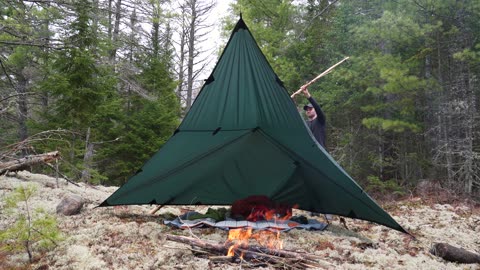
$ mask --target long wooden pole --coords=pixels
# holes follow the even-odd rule
[[[310,81],[305,84],[299,89],[291,95],[291,99],[292,98],[301,92],[302,92],[303,88],[304,87],[308,87],[322,77],[328,74],[329,73],[336,67],[348,59],[349,59],[349,57],[345,57],[345,58],[337,63],[326,70]]]

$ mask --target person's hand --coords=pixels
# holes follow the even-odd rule
[[[308,98],[312,97],[311,96],[306,85],[303,85],[301,88],[302,91],[304,95]]]

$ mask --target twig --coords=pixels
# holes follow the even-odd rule
[[[61,175],[66,181],[78,187],[79,187],[81,186],[76,183],[68,179],[69,178],[54,167],[54,166],[50,164],[45,162],[45,164],[51,168],[57,173]]]

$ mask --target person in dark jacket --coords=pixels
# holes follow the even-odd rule
[[[308,90],[307,86],[303,85],[301,88],[303,93],[310,103],[303,106],[303,108],[307,117],[308,118],[306,122],[312,133],[319,144],[326,150],[326,127],[326,118],[320,106],[316,101],[311,95]],[[328,222],[334,218],[331,214],[324,214],[325,220]],[[319,216],[319,213],[311,212],[312,216]]]
[[[314,98],[310,94],[306,85],[301,87],[303,93],[310,103],[304,106],[303,108],[305,112],[308,119],[307,124],[318,143],[326,150],[326,134],[325,130],[326,122],[326,118],[321,108]]]

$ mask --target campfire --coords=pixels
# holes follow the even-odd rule
[[[191,245],[195,248],[200,249],[197,253],[204,257],[206,252],[211,253],[210,260],[214,262],[227,262],[231,263],[246,262],[256,265],[263,265],[267,263],[284,268],[320,268],[331,268],[332,264],[322,261],[321,257],[303,252],[283,250],[283,242],[280,237],[281,230],[270,227],[267,229],[259,229],[255,230],[250,226],[239,228],[230,228],[227,239],[224,244],[218,243],[212,243],[195,238],[181,236],[167,235],[168,240],[185,243]],[[246,220],[250,222],[267,222],[273,224],[280,221],[284,222],[292,217],[292,207],[285,204],[281,204],[274,202],[265,196],[252,196],[238,201],[232,205],[231,212],[232,216]]]
[[[283,242],[280,238],[280,231],[272,232],[273,231],[262,230],[254,233],[252,228],[242,228],[240,229],[231,229],[229,232],[228,239],[226,245],[232,244],[228,249],[227,256],[234,256],[238,255],[234,252],[239,248],[243,249],[248,248],[250,239],[255,239],[259,246],[271,249],[283,249]],[[239,257],[243,259],[243,255],[241,252]]]
[[[236,201],[232,206],[232,215],[247,215],[246,220],[254,222],[263,220],[276,222],[278,220],[287,220],[292,217],[292,208],[284,204],[278,204],[272,201],[267,196],[252,196],[245,199]],[[228,241],[227,239],[226,245],[231,244],[227,252],[227,256],[236,256],[235,250],[239,248],[248,248],[250,240],[255,239],[259,246],[271,249],[283,249],[283,242],[280,238],[280,231],[260,230],[254,232],[252,228],[248,227],[247,228],[233,229],[229,230]],[[243,258],[242,252],[238,257]]]

